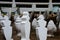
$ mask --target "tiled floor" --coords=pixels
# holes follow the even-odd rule
[[[13,40],[20,40],[20,37],[16,36],[17,32],[17,31],[14,24],[13,25],[13,36],[11,36],[15,39]],[[33,40],[37,40],[36,33],[36,31],[32,29],[31,30],[31,34],[30,39]],[[53,39],[52,37],[47,39],[48,40],[60,40],[60,35],[57,36],[57,34]],[[0,40],[5,40],[5,38],[2,31],[1,32],[1,27],[0,30]],[[59,34],[60,34],[60,33],[59,32]]]

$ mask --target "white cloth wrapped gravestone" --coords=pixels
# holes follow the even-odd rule
[[[20,16],[17,16],[16,21],[15,19],[15,24],[17,29],[20,30],[21,26],[20,28],[21,24],[20,26],[21,22],[21,20]]]
[[[38,22],[38,27],[36,27],[36,34],[38,38],[39,36],[39,40],[47,40],[47,28],[45,28],[46,24],[46,20],[45,22],[44,17],[45,16],[41,15],[37,18],[40,19],[36,22]]]
[[[53,31],[53,32],[57,30],[56,26],[52,20],[50,20],[47,26],[47,29]]]
[[[12,27],[9,25],[11,25],[11,21],[9,19],[8,21],[8,17],[7,19],[6,16],[4,21],[2,21],[4,25],[4,27],[2,27],[4,34],[4,35],[6,39],[7,40],[13,40],[12,37]]]
[[[30,27],[29,16],[27,14],[29,12],[22,12],[26,14],[24,14],[23,15],[21,19],[22,20],[21,25],[21,40],[30,40]]]
[[[21,19],[19,15],[16,17],[15,24],[16,28],[20,31],[21,29]],[[16,35],[18,36],[21,36],[21,33],[20,32]]]
[[[37,26],[37,19],[34,18],[33,22],[32,23],[33,28],[34,30]]]
[[[29,13],[27,12],[23,12],[23,17],[27,18],[26,19],[26,21],[29,21],[30,20]]]

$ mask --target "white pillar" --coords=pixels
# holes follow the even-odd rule
[[[49,0],[49,9],[51,12],[53,5],[52,4],[52,0]]]
[[[32,10],[33,12],[36,8],[36,4],[32,4],[32,9],[34,10]]]
[[[16,5],[15,0],[13,0],[12,3],[12,7],[16,7]]]
[[[12,0],[12,9],[11,7],[12,12],[15,12],[17,10],[15,0]]]

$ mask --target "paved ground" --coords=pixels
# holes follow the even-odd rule
[[[13,40],[20,40],[20,37],[16,36],[17,32],[18,33],[13,23],[12,27],[13,25],[13,36],[11,36],[15,39]],[[56,34],[55,32],[55,37],[53,38],[51,37],[50,39],[49,36],[47,40],[60,40],[60,35],[59,30]],[[36,31],[32,29],[31,30],[31,34],[30,39],[33,40],[37,40],[36,33]],[[1,29],[1,26],[0,28],[0,40],[5,40],[5,38]],[[57,34],[59,35],[56,35]]]

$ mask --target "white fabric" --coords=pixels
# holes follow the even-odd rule
[[[15,22],[19,21],[20,23],[21,19],[20,16],[17,16]]]
[[[27,12],[23,12],[23,15],[29,15],[29,13]]]
[[[11,40],[12,34],[12,27],[9,25],[11,25],[11,21],[7,19],[9,18],[6,16],[4,16],[4,20],[2,22],[4,26],[5,27],[2,27],[4,34],[4,35],[6,39],[7,40]],[[8,32],[8,33],[7,34],[7,32]]]
[[[28,12],[23,12],[23,17],[27,18],[28,21],[30,19],[29,14]]]
[[[36,34],[38,38],[39,36],[39,40],[47,40],[47,28],[37,27],[36,30]]]
[[[41,14],[38,18],[38,19],[43,20],[44,20],[44,16],[42,15]]]
[[[19,30],[20,32],[21,29],[21,19],[19,15],[18,15],[15,20],[15,25],[18,31]],[[18,34],[22,34],[19,32],[17,35],[18,36],[22,36]]]
[[[41,27],[45,27],[46,25],[46,20],[45,22],[44,17],[45,16],[41,15],[38,17],[39,19],[37,22],[40,28]]]
[[[45,16],[41,15],[37,18],[40,20],[37,21],[38,25],[38,27],[36,27],[36,34],[38,38],[39,36],[39,40],[46,40],[47,38],[47,28],[45,28],[46,24],[46,20],[45,22],[44,17]]]
[[[37,26],[37,21],[34,17],[34,20],[32,22],[33,29],[35,29]]]
[[[26,21],[24,22],[23,20],[21,23],[21,38],[31,39],[29,38],[30,36],[30,23]]]
[[[21,17],[22,22],[21,23],[21,39],[27,38],[26,39],[26,40],[30,40],[30,27],[29,16],[27,15],[28,16],[24,15]]]
[[[53,21],[51,20],[50,20],[47,27],[48,30],[56,31],[57,28],[56,27]]]
[[[15,25],[18,30],[21,30],[21,18],[18,16],[15,21]]]
[[[2,22],[5,27],[10,27],[11,23],[11,21],[9,20],[3,20]]]
[[[12,27],[3,27],[2,30],[3,28],[4,35],[6,39],[7,40],[11,40],[12,36]]]
[[[37,23],[38,21],[38,26],[43,27],[47,26],[46,25],[46,21],[44,20],[38,20]]]

